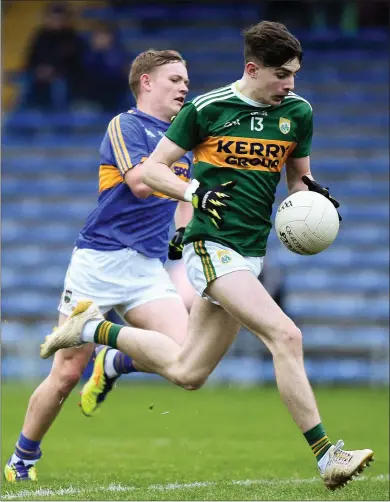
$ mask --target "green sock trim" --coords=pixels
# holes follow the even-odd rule
[[[318,462],[321,459],[332,445],[327,436],[324,428],[321,422],[314,427],[308,431],[304,433],[304,437],[305,437],[313,452]]]
[[[116,349],[117,347],[117,340],[119,333],[123,326],[112,323],[108,321],[101,321],[97,327],[94,334],[94,342],[98,344],[103,345],[109,346]]]
[[[109,330],[108,337],[108,345],[113,348],[117,349],[117,340],[120,330],[124,327],[116,324],[112,324]]]

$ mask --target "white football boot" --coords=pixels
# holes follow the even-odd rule
[[[47,359],[59,349],[77,347],[84,343],[81,339],[81,332],[86,322],[90,320],[105,320],[97,305],[90,300],[80,300],[77,304],[69,318],[51,334],[45,337],[45,341],[40,348],[40,357],[43,359]]]
[[[319,461],[318,466],[321,476],[327,488],[333,490],[344,487],[350,481],[361,473],[373,460],[373,451],[369,449],[350,451],[341,450],[345,443],[340,439],[335,445],[331,446],[322,459]]]

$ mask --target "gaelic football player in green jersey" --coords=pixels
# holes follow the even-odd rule
[[[312,135],[312,108],[306,100],[293,92],[295,75],[301,67],[302,53],[299,41],[280,23],[262,22],[244,31],[244,74],[240,80],[195,98],[183,107],[152,154],[144,163],[143,182],[154,189],[176,199],[191,201],[195,208],[194,216],[185,233],[183,254],[189,278],[198,294],[191,310],[187,340],[183,348],[159,333],[115,325],[104,321],[97,307],[90,301],[80,302],[69,321],[46,339],[41,349],[41,357],[48,357],[59,348],[91,341],[115,347],[139,361],[152,371],[187,389],[200,388],[231,345],[241,326],[245,326],[262,340],[272,353],[277,384],[281,396],[316,457],[320,473],[328,489],[342,488],[374,458],[371,449],[344,451],[342,440],[332,445],[323,427],[315,399],[304,369],[301,331],[272,299],[257,278],[261,270],[271,223],[270,219],[275,192],[284,164],[289,193],[307,189],[317,191],[331,200],[335,206],[339,205],[322,186],[312,180],[310,165],[310,151]],[[169,168],[189,150],[194,151],[194,180],[189,184],[179,179]]]

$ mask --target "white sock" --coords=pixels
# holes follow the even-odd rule
[[[85,323],[85,324],[82,330],[81,335],[81,340],[84,342],[94,342],[94,336],[97,326],[103,321],[101,320],[90,320]]]
[[[329,448],[326,453],[323,456],[318,462],[318,467],[321,473],[322,472],[325,470],[328,461],[329,455]]]
[[[108,378],[113,378],[119,376],[119,373],[115,370],[114,365],[114,359],[116,355],[119,351],[115,349],[109,349],[106,353],[104,361],[104,371]]]
[[[40,459],[30,460],[22,459],[19,457],[14,453],[11,458],[11,463],[16,463],[20,461],[22,461],[23,462],[25,466],[33,465]]]

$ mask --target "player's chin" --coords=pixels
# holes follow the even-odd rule
[[[269,100],[269,104],[274,105],[282,104],[281,103],[285,96],[283,95],[273,95],[275,96],[271,96]]]
[[[172,111],[177,114],[181,109],[183,106],[184,102],[183,102],[176,100],[172,102]]]

